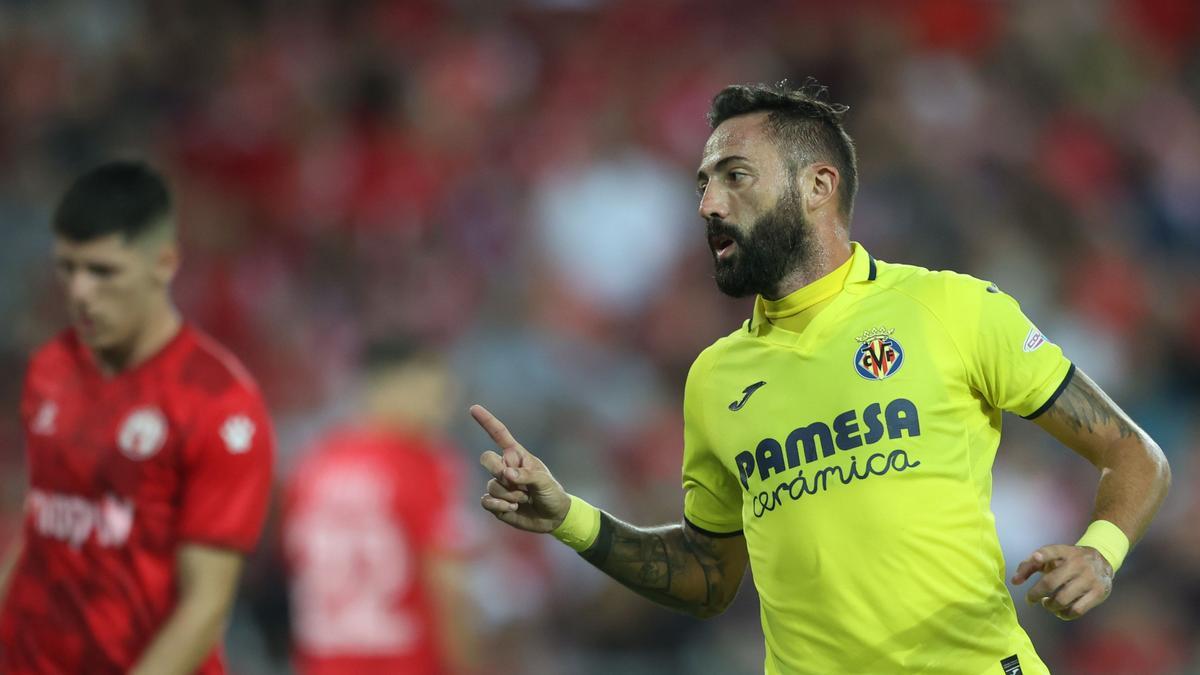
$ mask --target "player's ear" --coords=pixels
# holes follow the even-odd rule
[[[180,248],[175,240],[171,238],[158,245],[154,253],[152,273],[155,282],[164,287],[170,285],[179,269],[181,262]]]
[[[810,211],[817,211],[829,205],[834,205],[836,201],[837,190],[840,183],[840,175],[836,167],[827,163],[813,163],[805,168],[801,173],[800,182],[801,192]]]

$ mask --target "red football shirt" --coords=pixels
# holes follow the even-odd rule
[[[290,574],[293,624],[298,671],[307,675],[435,675],[444,672],[431,597],[421,581],[429,552],[457,553],[463,532],[455,497],[457,473],[451,451],[418,437],[403,437],[378,430],[346,428],[323,438],[306,456],[289,480],[284,505],[284,548]]]
[[[25,544],[0,615],[0,672],[12,675],[31,673],[121,673],[130,669],[172,611],[176,595],[176,552],[180,542],[194,542],[248,552],[254,547],[264,519],[270,487],[273,441],[268,415],[256,385],[232,355],[187,324],[158,354],[131,370],[107,378],[98,370],[90,352],[69,330],[42,348],[33,358],[26,379],[21,408],[30,476],[23,535]],[[198,672],[210,675],[224,671],[219,646],[207,658]]]

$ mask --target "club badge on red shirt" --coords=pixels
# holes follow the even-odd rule
[[[140,461],[151,457],[161,449],[166,439],[167,431],[166,421],[161,411],[153,407],[141,407],[130,413],[120,427],[118,434],[118,446],[124,455],[134,460]]]

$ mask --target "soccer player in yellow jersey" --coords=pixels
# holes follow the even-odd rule
[[[782,86],[729,86],[714,98],[697,184],[719,289],[733,296],[757,295],[753,317],[699,355],[688,376],[684,399],[683,519],[676,524],[641,528],[621,521],[565,492],[546,467],[482,406],[470,410],[501,451],[484,453],[480,461],[493,476],[481,505],[505,523],[523,530],[552,533],[605,573],[655,602],[702,617],[718,615],[729,605],[749,562],[760,599],[767,674],[918,673],[953,675],[1048,672],[1016,619],[990,506],[991,474],[1005,410],[1030,419],[1100,470],[1092,524],[1076,544],[1044,545],[1018,566],[1014,584],[1041,574],[1026,596],[1065,620],[1081,616],[1105,600],[1126,551],[1143,533],[1169,488],[1169,469],[1160,448],[1135,423],[1024,316],[1016,302],[993,285],[964,275],[878,261],[848,236],[857,179],[854,145],[841,124],[845,107],[824,102],[813,89],[790,90]]]

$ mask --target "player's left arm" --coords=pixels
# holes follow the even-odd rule
[[[452,673],[476,673],[480,665],[478,642],[477,611],[468,588],[472,574],[469,562],[460,554],[434,552],[427,555],[425,561],[425,581],[434,605],[441,651]]]
[[[140,675],[194,673],[219,642],[233,603],[245,556],[254,549],[262,529],[270,496],[274,441],[267,412],[256,390],[245,387],[228,390],[223,396],[208,403],[198,414],[182,451],[182,487],[175,531],[179,541],[176,551],[177,602],[132,671]]]
[[[237,583],[243,564],[244,555],[237,551],[193,543],[180,545],[177,556],[178,599],[174,609],[131,671],[132,675],[187,675],[196,671],[221,637],[236,594]]]
[[[1055,402],[1034,421],[1061,442],[1091,462],[1101,472],[1092,516],[1093,526],[1101,520],[1116,526],[1119,532],[1101,522],[1097,531],[1115,539],[1114,547],[1130,546],[1141,538],[1166,495],[1170,484],[1170,471],[1166,458],[1157,444],[1085,374],[1077,369]],[[1061,544],[1041,547],[1019,565],[1012,583],[1022,584],[1039,570],[1043,575],[1026,596],[1030,603],[1038,602],[1061,619],[1068,620],[1078,618],[1105,600],[1111,592],[1114,570],[1110,560],[1085,539],[1082,546]],[[1117,565],[1125,552],[1119,549]]]

